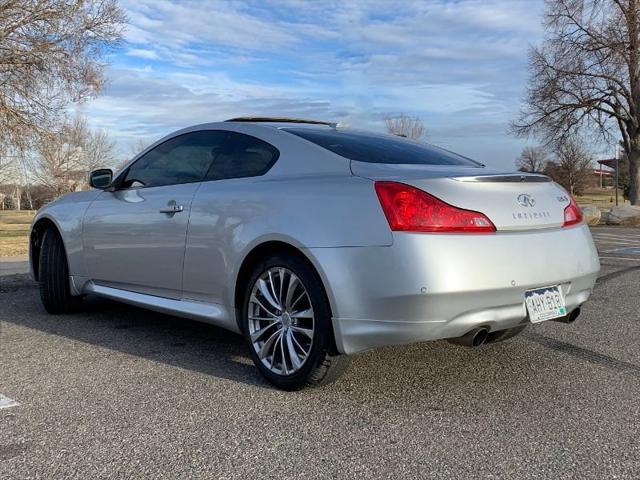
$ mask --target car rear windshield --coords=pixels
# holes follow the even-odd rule
[[[290,128],[284,128],[283,130],[296,135],[348,159],[363,162],[388,164],[454,165],[481,167],[481,164],[465,157],[431,145],[417,142],[396,136],[363,132],[334,129]]]

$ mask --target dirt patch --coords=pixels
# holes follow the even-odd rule
[[[9,236],[3,237],[0,231],[0,257],[11,257],[25,255],[28,253],[28,235],[20,236]]]
[[[28,211],[2,211],[0,214],[0,257],[20,256],[28,253],[28,242],[30,226],[34,216],[34,212]]]

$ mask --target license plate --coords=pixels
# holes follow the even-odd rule
[[[525,293],[525,302],[530,321],[536,323],[564,316],[566,315],[566,309],[565,300],[559,287],[557,286],[551,286],[527,291]]]

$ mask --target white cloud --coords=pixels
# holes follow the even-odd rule
[[[152,60],[156,60],[160,58],[159,56],[155,51],[146,49],[131,48],[125,53],[129,56],[135,57]]]
[[[296,39],[284,29],[273,23],[234,8],[234,3],[212,2],[191,0],[179,3],[165,0],[128,0],[122,2],[132,27],[127,35],[127,40],[135,43],[146,44],[150,43],[172,47],[179,47],[188,44],[204,44],[208,43],[252,50],[267,50],[288,45]]]
[[[305,116],[340,120],[356,126],[382,129],[382,114],[402,112],[423,116],[433,141],[483,160],[510,167],[522,143],[505,135],[506,125],[515,114],[526,77],[526,50],[541,36],[539,13],[543,0],[408,0],[399,4],[382,0],[360,1],[249,0],[232,2],[191,0],[178,3],[165,0],[123,0],[131,24],[127,33],[127,63],[117,58],[108,73],[112,79],[102,97],[86,107],[96,125],[111,129],[118,139],[153,138],[186,125],[249,114]],[[131,65],[134,58],[148,61],[154,65]]]

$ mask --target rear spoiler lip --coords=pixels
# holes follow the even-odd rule
[[[464,182],[497,183],[547,183],[552,181],[552,179],[546,175],[536,174],[486,174],[488,175],[465,176],[456,176],[448,177],[454,180]]]

